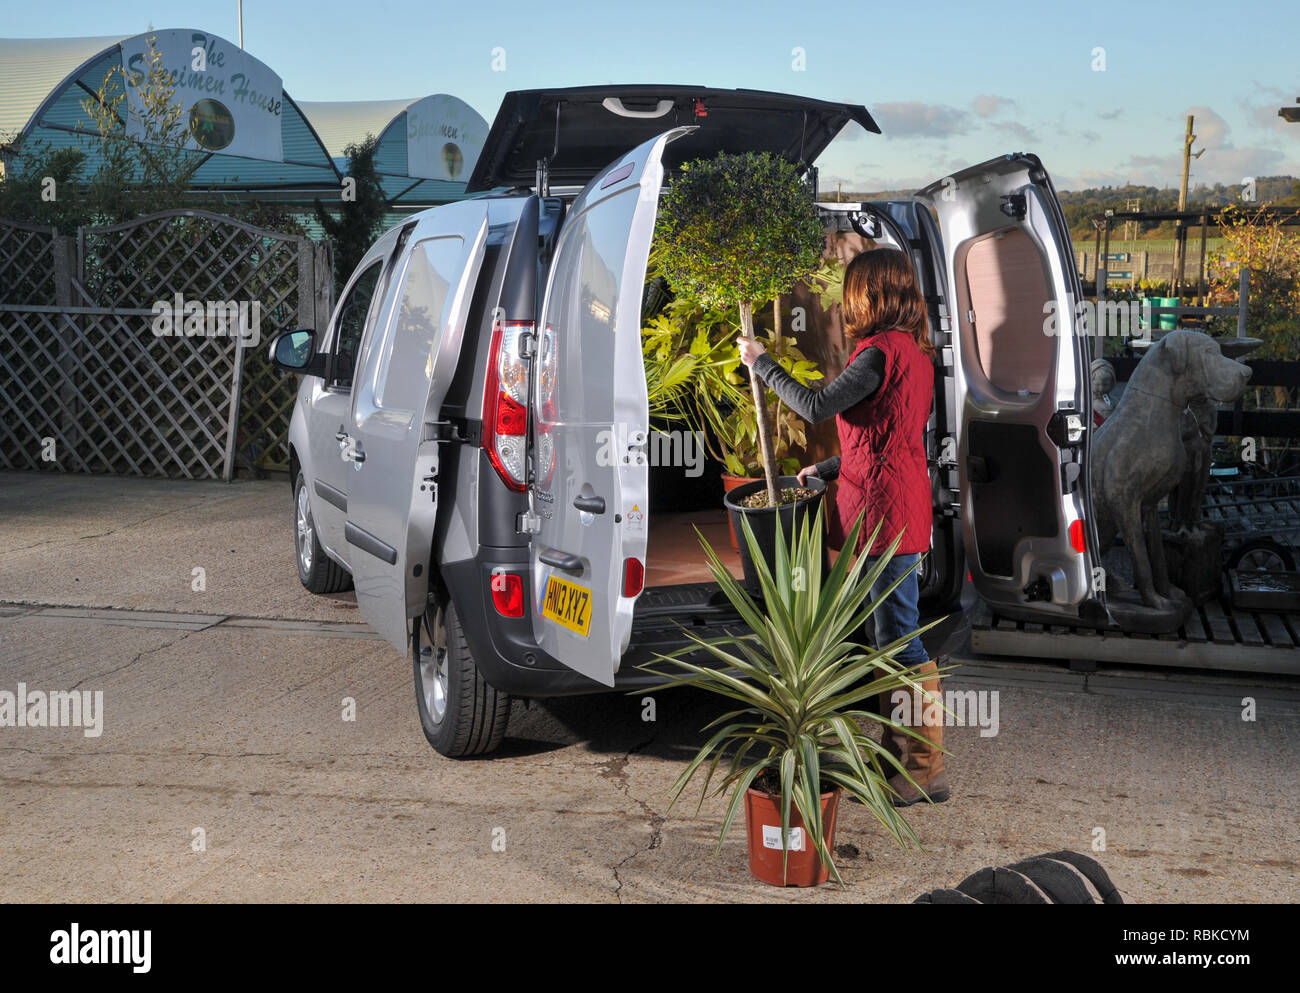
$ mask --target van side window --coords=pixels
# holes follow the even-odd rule
[[[375,261],[353,283],[339,312],[334,340],[329,385],[336,388],[350,390],[368,316],[383,265],[383,261]]]

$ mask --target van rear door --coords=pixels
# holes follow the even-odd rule
[[[599,172],[573,201],[556,243],[538,327],[532,380],[530,504],[534,527],[531,549],[534,630],[539,646],[559,662],[609,687],[630,638],[634,604],[643,584],[648,518],[648,403],[640,336],[640,318],[646,268],[664,171],[661,159],[666,145],[693,129],[677,127],[641,144]]]
[[[437,208],[423,215],[409,235],[354,382],[351,415],[354,471],[349,487],[345,533],[359,608],[366,621],[400,651],[406,651],[411,618],[420,615],[426,604],[437,493],[439,415],[459,354],[472,294],[483,259],[489,226],[487,201],[466,201]]]
[[[1015,154],[992,160],[941,179],[915,194],[937,217],[946,272],[948,307],[954,322],[957,451],[963,536],[973,584],[983,598],[1006,615],[1065,620],[1104,616],[1104,590],[1089,496],[1088,447],[1091,430],[1090,352],[1086,326],[1075,306],[1083,300],[1066,221],[1046,170],[1035,155]]]

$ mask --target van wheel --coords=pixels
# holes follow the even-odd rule
[[[327,594],[339,592],[350,588],[352,584],[351,576],[345,569],[326,554],[318,539],[304,475],[300,470],[295,483],[294,496],[294,512],[295,555],[300,581],[307,590],[316,594]]]
[[[445,605],[430,603],[421,621],[423,633],[418,651],[413,650],[414,681],[420,722],[426,739],[441,755],[453,758],[489,753],[498,747],[505,736],[510,708],[510,696],[490,686],[483,678],[470,653],[454,604],[448,601]]]

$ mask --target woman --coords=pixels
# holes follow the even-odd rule
[[[917,563],[920,554],[929,551],[933,510],[923,434],[933,403],[935,349],[929,339],[926,307],[906,254],[892,249],[878,249],[859,254],[844,270],[843,327],[857,344],[843,373],[817,391],[798,384],[753,340],[738,338],[741,360],[793,410],[811,424],[836,417],[841,454],[799,471],[800,483],[810,475],[840,480],[831,515],[832,544],[841,544],[861,511],[866,514],[856,550],[876,558],[901,534],[900,546],[871,589],[875,599],[901,575],[907,575],[874,612],[877,645],[888,645],[919,628]],[[901,722],[918,729],[923,741],[886,726],[884,743],[916,783],[915,787],[900,774],[889,779],[896,807],[924,800],[943,803],[949,796],[942,749],[942,711],[928,706],[907,708]],[[930,659],[919,637],[914,637],[893,656],[915,671],[927,693],[938,693],[937,664]],[[870,548],[864,547],[879,524],[878,536]],[[928,712],[931,726],[921,719]]]

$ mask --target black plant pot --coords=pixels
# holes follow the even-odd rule
[[[812,497],[775,508],[770,507],[746,508],[740,503],[747,497],[766,488],[766,480],[760,480],[740,486],[724,494],[724,502],[738,540],[745,587],[752,596],[761,596],[761,587],[744,533],[742,520],[747,518],[757,544],[770,571],[774,572],[777,516],[779,512],[783,537],[788,549],[793,536],[802,525],[805,517],[814,516],[824,497],[826,481],[810,475],[802,487],[816,492]],[[779,490],[801,486],[795,476],[778,477]],[[828,570],[828,555],[823,541],[823,576]]]

